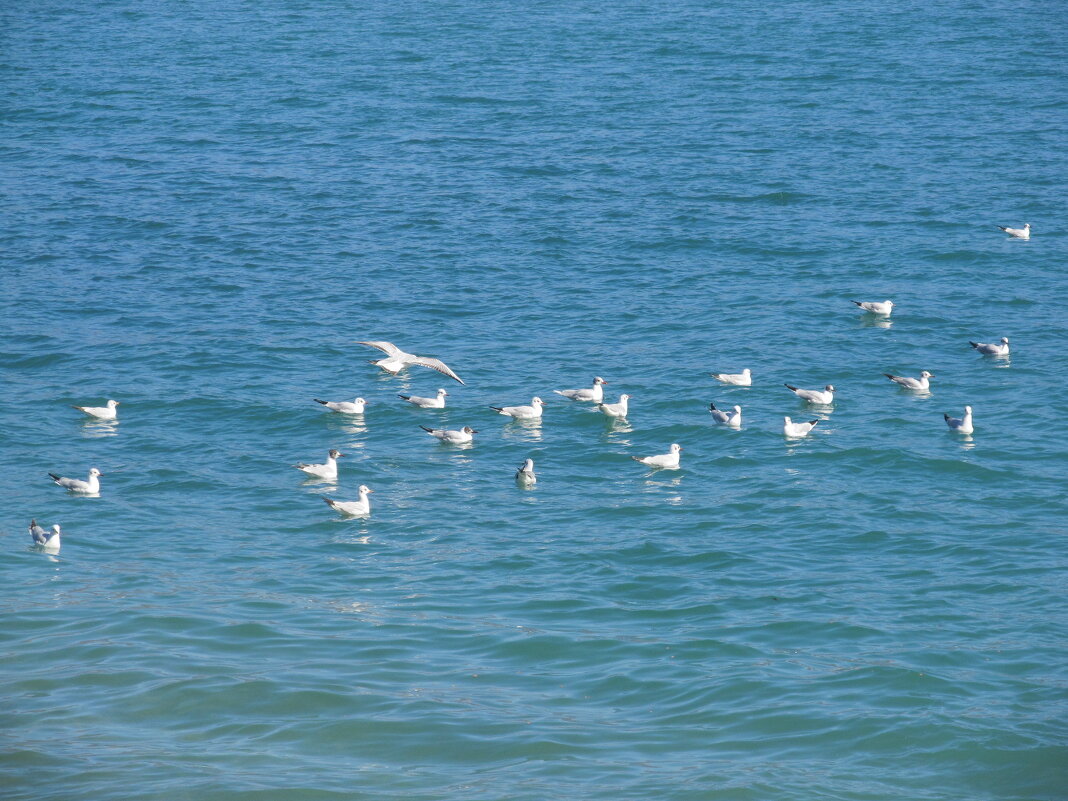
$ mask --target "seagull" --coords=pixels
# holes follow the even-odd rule
[[[930,385],[929,379],[935,377],[934,375],[925,370],[921,372],[919,379],[908,377],[895,376],[890,374],[882,374],[886,377],[906,389],[912,390],[927,391]]]
[[[518,468],[515,477],[516,482],[522,486],[530,486],[536,483],[537,480],[534,471],[534,460],[527,458],[523,465]]]
[[[501,415],[510,416],[516,419],[536,419],[542,417],[543,401],[538,397],[533,397],[530,406],[521,406],[503,407],[489,406]]]
[[[48,473],[55,483],[73,493],[88,494],[98,494],[100,489],[99,477],[102,475],[98,469],[94,467],[89,470],[88,479],[84,480],[61,477],[52,473]]]
[[[117,412],[116,407],[121,403],[114,400],[108,400],[107,405],[103,407],[73,406],[72,407],[92,417],[103,420],[117,420]]]
[[[331,402],[318,399],[313,399],[318,403],[333,411],[345,414],[364,414],[366,402],[364,398],[358,397],[351,402],[346,401],[338,402]]]
[[[669,453],[645,457],[636,457],[632,456],[631,458],[645,465],[657,468],[678,468],[680,465],[680,454],[682,450],[681,446],[676,443],[671,445]]]
[[[361,341],[356,343],[379,349],[387,354],[386,358],[371,361],[371,363],[377,365],[387,372],[394,374],[411,365],[423,366],[437,371],[463,384],[463,380],[441,361],[435,358],[417,356],[404,352],[388,341]]]
[[[608,384],[602,377],[598,376],[593,379],[593,384],[592,388],[561,390],[553,390],[557,394],[573,400],[580,401],[589,401],[600,403],[603,399],[603,385]]]
[[[628,411],[628,402],[630,398],[629,394],[621,394],[617,403],[611,404],[599,403],[597,409],[609,417],[622,418],[626,418]]]
[[[962,418],[954,418],[944,412],[944,418],[949,428],[957,432],[965,434],[973,434],[972,408],[969,404],[964,407],[964,414]]]
[[[352,517],[359,516],[365,516],[370,514],[370,502],[368,495],[375,492],[365,485],[361,485],[358,489],[359,495],[359,500],[346,502],[325,498],[322,499],[334,510],[344,515]]]
[[[293,466],[311,476],[326,479],[336,479],[338,472],[336,460],[345,455],[334,449],[330,449],[326,462],[321,464],[315,464],[299,463]]]
[[[858,307],[867,312],[879,315],[890,316],[894,305],[892,301],[887,300],[883,302],[863,302],[851,301]]]
[[[1011,236],[1009,237],[1029,240],[1030,234],[1030,223],[1025,223],[1023,229],[1018,229],[1000,226],[997,227]]]
[[[446,403],[445,399],[448,394],[444,388],[437,391],[436,397],[431,398],[399,394],[398,397],[420,408],[445,408]]]
[[[710,375],[723,383],[742,386],[751,386],[752,382],[751,376],[751,372],[749,368],[745,368],[740,374],[734,374],[712,373]]]
[[[799,423],[793,423],[787,415],[784,419],[784,423],[783,432],[785,437],[798,438],[807,436],[816,425],[820,422],[818,419]]]
[[[1002,337],[1000,343],[982,343],[970,341],[970,345],[979,352],[985,355],[991,355],[1004,357],[1009,355],[1010,350],[1009,345],[1009,339],[1006,337]]]
[[[717,424],[724,425],[734,428],[740,428],[742,419],[741,412],[741,407],[736,404],[733,408],[733,412],[724,411],[716,408],[714,403],[710,403],[709,410]]]
[[[462,430],[433,429],[423,426],[419,426],[429,434],[448,444],[465,444],[473,442],[473,435],[479,432],[466,425]]]
[[[52,531],[48,531],[37,524],[34,518],[29,525],[29,532],[35,546],[50,552],[55,553],[59,551],[61,546],[60,527],[58,524],[53,525]]]
[[[833,385],[827,384],[823,391],[800,389],[794,385],[784,384],[800,398],[809,403],[826,405],[833,403],[835,389]]]

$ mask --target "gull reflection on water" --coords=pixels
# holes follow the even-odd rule
[[[502,438],[523,442],[540,442],[542,439],[541,422],[541,418],[525,419],[512,418],[505,426],[502,431]]]
[[[865,314],[859,318],[860,327],[867,328],[875,328],[888,329],[893,325],[893,321],[889,318],[876,316],[869,314]]]
[[[117,434],[119,420],[87,420],[82,423],[82,436],[89,438],[98,438],[114,436]]]

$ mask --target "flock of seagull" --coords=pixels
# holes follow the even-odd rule
[[[383,351],[386,356],[369,362],[394,376],[410,366],[422,366],[436,371],[462,384],[463,380],[441,360],[407,353],[388,341],[361,341],[357,343]],[[624,392],[615,403],[604,402],[605,379],[597,375],[589,388],[553,390],[557,394],[572,401],[596,404],[597,410],[610,418],[626,418],[630,396]],[[48,473],[55,484],[73,494],[98,497],[102,473],[93,466],[85,480]],[[367,517],[371,510],[370,496],[374,491],[365,485],[359,485],[357,501],[343,501],[323,497],[329,507],[345,517]],[[61,526],[55,523],[49,531],[33,519],[28,527],[33,546],[50,553],[58,553],[61,546]],[[337,460],[345,455],[332,448],[323,463],[299,463],[293,466],[314,479],[335,480],[338,474]],[[421,426],[422,431],[448,445],[469,445],[479,432],[469,426],[454,430]],[[489,406],[499,414],[519,420],[536,420],[542,418],[544,402],[535,395],[529,405]],[[654,469],[676,469],[680,467],[682,446],[672,442],[667,453],[630,458]],[[828,384],[821,390],[800,388],[790,384],[784,384],[800,399],[813,406],[827,407],[834,403],[835,386]],[[908,391],[928,393],[933,374],[924,369],[917,378],[884,374],[886,378]],[[313,400],[333,412],[350,415],[364,415],[368,401],[358,396],[352,401]],[[743,409],[737,404],[729,411],[717,408],[713,401],[708,409],[715,424],[740,429]],[[422,409],[444,409],[449,392],[440,388],[433,398],[399,394],[403,401]],[[118,401],[108,400],[104,407],[73,406],[86,415],[99,421],[117,421]],[[785,415],[782,431],[787,439],[805,438],[820,421],[815,419],[795,423]],[[1003,337],[996,343],[969,342],[970,346],[980,354],[1003,358],[1010,354],[1009,338]],[[974,432],[972,408],[969,404],[960,418],[944,414],[945,423],[952,430],[964,435]],[[863,312],[888,319],[895,307],[891,300],[871,302],[851,301]],[[746,368],[739,373],[710,373],[712,377],[725,385],[752,386],[751,370]],[[515,480],[519,486],[528,488],[537,483],[533,460],[528,457],[516,471]],[[997,226],[1013,238],[1030,239],[1030,223],[1020,229]]]

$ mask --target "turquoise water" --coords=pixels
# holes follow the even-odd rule
[[[324,3],[20,3],[0,11],[3,140],[0,144],[1,381],[0,780],[6,799],[278,799],[798,799],[1062,799],[1066,797],[1065,419],[1066,75],[1062,5],[798,3]],[[550,390],[586,386],[596,373],[633,398],[628,423],[615,425]],[[419,368],[390,378],[359,339],[384,339],[451,364],[466,387]],[[307,483],[290,464],[321,459],[332,446],[345,452],[337,485]],[[45,474],[83,476],[91,465],[105,473],[100,499],[66,496]],[[320,498],[354,499],[361,482],[375,489],[370,519],[341,521]],[[527,402],[536,393],[550,402],[540,427],[507,421],[486,407]],[[839,387],[833,410],[810,414],[782,383]],[[64,526],[58,557],[29,549],[29,518]],[[442,447],[418,425],[479,428],[473,448]],[[451,393],[445,411],[417,411],[394,397],[442,387]],[[117,425],[87,424],[69,404],[98,404],[121,400]],[[628,458],[662,452],[683,444],[682,470],[652,472]],[[936,374],[929,397],[900,391],[880,374]],[[713,427],[708,402],[744,406],[742,431]],[[371,400],[363,419],[329,414],[311,398]],[[896,301],[891,325],[857,312],[850,299]],[[1012,360],[981,358],[967,343],[1011,337]],[[781,416],[823,421],[805,441],[784,441]],[[974,406],[975,436],[950,434],[941,417]],[[752,388],[721,387],[707,373],[753,369]],[[525,492],[511,478],[525,457],[535,459],[540,483]],[[997,227],[1033,224],[1031,241],[1009,241]]]

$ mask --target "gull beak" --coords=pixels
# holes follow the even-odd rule
[[[481,433],[477,430],[472,430],[471,434],[477,433]]]
[[[368,489],[367,492],[369,494],[373,494],[375,491],[371,489]]]

